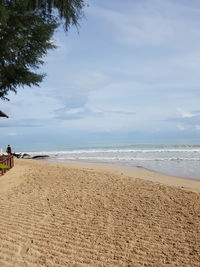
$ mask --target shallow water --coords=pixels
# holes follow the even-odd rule
[[[128,146],[121,146],[119,147],[115,146],[96,148],[86,148],[82,149],[59,151],[45,151],[29,152],[32,156],[37,155],[49,155],[48,160],[52,161],[69,162],[81,162],[117,165],[122,167],[133,168],[140,166],[146,168],[169,175],[200,180],[200,146],[196,145],[135,145],[130,145]]]

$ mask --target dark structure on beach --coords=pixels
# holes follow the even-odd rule
[[[14,165],[14,159],[13,155],[0,155],[0,164],[6,165],[9,168],[0,168],[0,175],[3,175],[7,170],[11,169]],[[4,113],[1,111],[0,112],[0,117],[4,117],[8,118],[8,116]]]
[[[0,117],[4,117],[8,118],[8,116],[0,110]]]

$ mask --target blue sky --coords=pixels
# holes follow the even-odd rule
[[[183,0],[95,0],[90,2],[85,11],[85,18],[80,21],[79,33],[73,27],[66,35],[60,27],[53,38],[58,47],[55,51],[50,51],[41,70],[48,75],[40,87],[19,89],[17,95],[10,94],[10,102],[0,101],[0,109],[9,115],[9,119],[0,119],[0,147],[4,146],[9,142],[19,149],[25,144],[33,143],[39,145],[45,143],[54,143],[67,144],[81,142],[103,142],[107,140],[113,140],[117,143],[136,142],[141,138],[145,140],[183,140],[187,143],[193,142],[200,143],[200,9],[200,2],[196,0],[187,1]]]

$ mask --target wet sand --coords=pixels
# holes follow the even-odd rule
[[[43,162],[30,160],[16,160],[14,168],[0,178],[0,266],[134,266],[150,266],[154,267],[167,266],[186,266],[199,267],[200,257],[200,182],[196,181],[176,178],[142,170],[135,171],[102,166]]]

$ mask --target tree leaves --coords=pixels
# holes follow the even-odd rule
[[[37,71],[43,62],[42,58],[46,55],[48,50],[56,47],[51,40],[53,34],[56,28],[64,21],[65,29],[68,30],[71,25],[78,25],[78,21],[82,15],[82,10],[84,6],[83,0],[31,0],[0,0],[0,98],[4,100],[10,100],[6,97],[10,91],[16,92],[18,87],[31,86],[38,86],[43,79],[45,75]]]

